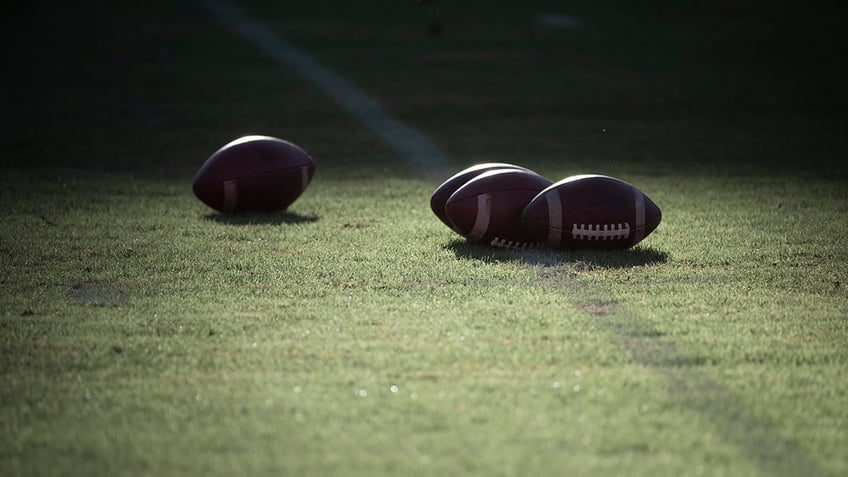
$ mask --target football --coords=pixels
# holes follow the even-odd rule
[[[522,212],[534,196],[550,185],[551,181],[531,171],[519,169],[496,169],[480,174],[460,187],[447,199],[445,211],[453,229],[470,240],[501,248],[520,249],[541,245],[537,239],[526,231],[521,222]]]
[[[661,220],[661,210],[651,199],[634,186],[615,178],[601,175],[579,175],[566,178],[546,188],[533,198],[523,211],[522,222],[535,239],[555,248],[565,249],[578,248],[628,248],[638,243],[655,230]]]
[[[315,171],[314,161],[303,149],[285,140],[267,136],[245,136],[226,144],[211,155],[200,168],[193,181],[193,193],[204,203],[214,209],[225,213],[251,211],[279,211],[287,209],[302,193],[311,181]]]
[[[431,195],[430,204],[431,209],[440,220],[449,227],[453,228],[453,224],[449,220],[445,211],[445,206],[450,196],[459,188],[472,179],[485,172],[497,169],[515,169],[528,170],[524,168],[516,165],[505,163],[483,163],[471,166],[455,174],[442,183]]]

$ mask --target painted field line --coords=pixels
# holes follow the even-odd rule
[[[723,441],[742,451],[766,476],[787,477],[802,475],[824,475],[825,471],[800,443],[790,436],[780,436],[780,421],[773,418],[754,414],[743,396],[727,387],[706,368],[691,362],[691,358],[671,340],[661,338],[663,334],[642,315],[630,308],[619,304],[603,286],[583,281],[573,272],[581,270],[576,263],[572,265],[555,255],[540,253],[523,257],[527,264],[546,271],[541,281],[567,298],[575,308],[594,317],[593,324],[597,330],[607,333],[627,351],[635,362],[666,381],[669,387],[668,397],[702,418],[705,426],[721,437]],[[644,261],[660,260],[660,256],[643,249]]]
[[[664,378],[670,387],[670,394],[690,410],[701,415],[707,426],[711,427],[724,441],[743,451],[750,461],[760,469],[763,475],[776,477],[809,476],[825,475],[824,470],[809,454],[796,439],[779,435],[780,423],[776,419],[754,415],[744,397],[723,385],[719,380],[697,366],[687,365],[688,357],[672,342],[649,338],[662,335],[644,319],[630,309],[614,309],[607,320],[598,320],[599,328],[615,334],[637,363],[641,364]],[[650,340],[650,344],[641,343]]]
[[[337,103],[341,109],[381,138],[408,164],[432,180],[443,180],[444,170],[449,170],[450,163],[443,151],[426,135],[387,112],[378,100],[372,97],[353,83],[321,63],[303,50],[291,44],[260,21],[252,17],[242,9],[226,0],[201,0],[201,4],[225,27],[248,41],[273,60],[316,85]]]

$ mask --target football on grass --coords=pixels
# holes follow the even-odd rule
[[[522,220],[526,228],[536,240],[544,242],[551,247],[564,249],[579,248],[628,248],[638,243],[656,229],[661,220],[661,211],[655,203],[637,188],[616,178],[600,175],[579,175],[566,178],[548,187],[535,196],[523,211]]]
[[[453,193],[446,202],[445,211],[453,229],[470,240],[501,248],[521,249],[540,245],[539,241],[525,230],[521,222],[522,212],[532,198],[552,182],[531,171],[519,169],[495,169],[481,174],[464,184]]]
[[[258,211],[268,212],[285,210],[300,196],[312,179],[315,169],[314,161],[303,149],[285,140],[267,136],[245,136],[226,144],[211,155],[197,172],[193,182],[193,192],[200,200],[213,209],[226,213],[233,212]]]
[[[442,183],[433,193],[430,200],[430,206],[432,210],[439,219],[449,227],[453,227],[445,211],[445,206],[450,196],[459,188],[472,179],[488,171],[499,169],[515,169],[528,170],[524,168],[516,165],[505,163],[484,163],[471,166],[455,174]]]

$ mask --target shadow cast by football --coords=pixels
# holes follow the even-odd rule
[[[457,258],[473,259],[491,263],[507,261],[519,261],[534,265],[551,266],[579,262],[591,267],[604,268],[626,268],[664,263],[668,261],[668,253],[651,247],[639,246],[629,249],[604,250],[588,249],[566,250],[558,250],[547,248],[520,250],[513,250],[499,249],[457,238],[446,244],[445,248],[451,250]]]
[[[203,216],[206,220],[229,225],[281,225],[309,223],[319,220],[319,217],[315,215],[303,215],[287,211],[285,212],[245,212],[233,214],[223,214],[212,212]]]

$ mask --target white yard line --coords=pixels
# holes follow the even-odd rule
[[[385,110],[379,101],[368,94],[352,82],[327,67],[303,50],[291,44],[260,21],[236,5],[226,0],[201,0],[201,4],[225,27],[251,43],[276,62],[316,85],[337,103],[341,109],[381,138],[408,164],[433,180],[442,180],[445,171],[450,165],[445,153],[425,134],[395,117]]]

